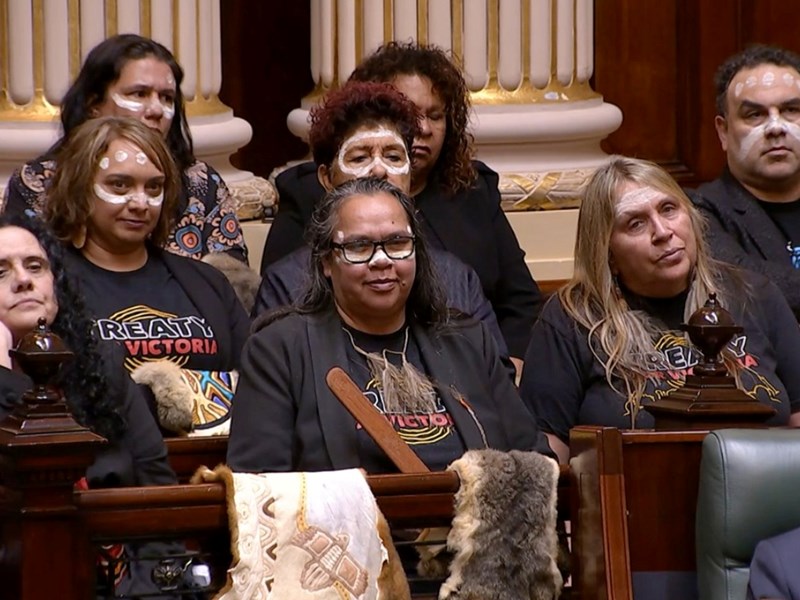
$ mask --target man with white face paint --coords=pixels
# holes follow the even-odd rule
[[[800,318],[800,56],[780,48],[764,46],[754,46],[726,60],[718,70],[715,79],[717,98],[716,130],[727,157],[727,168],[717,180],[701,186],[690,196],[709,221],[707,239],[715,257],[766,275],[780,287],[796,315]]]

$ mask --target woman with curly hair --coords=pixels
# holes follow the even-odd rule
[[[137,119],[162,135],[178,167],[181,185],[178,202],[171,208],[169,233],[163,241],[165,249],[176,254],[198,259],[208,254],[224,252],[226,256],[246,261],[246,248],[232,197],[222,178],[211,166],[195,158],[181,88],[184,72],[168,49],[156,41],[134,34],[121,34],[104,40],[90,51],[76,79],[64,96],[60,111],[63,135],[44,155],[24,165],[11,176],[6,189],[4,202],[0,202],[0,212],[35,214],[43,213],[45,197],[56,169],[57,155],[77,127],[91,119],[104,116],[125,116]]]
[[[800,331],[782,294],[775,285],[758,275],[712,260],[703,236],[705,223],[684,192],[665,170],[650,162],[618,156],[596,171],[586,187],[579,217],[573,278],[545,307],[533,331],[519,390],[562,460],[567,461],[569,430],[576,425],[587,424],[626,428],[653,427],[653,415],[641,409],[680,388],[699,356],[680,326],[715,293],[717,300],[745,330],[733,338],[722,355],[742,390],[777,411],[770,424],[800,425],[800,373],[794,364],[800,352]]]
[[[40,318],[44,318],[54,332],[60,336],[75,356],[62,367],[58,381],[71,411],[77,421],[110,442],[100,450],[77,486],[93,488],[168,485],[178,483],[167,461],[167,454],[163,439],[144,398],[125,372],[113,346],[98,341],[83,301],[65,267],[62,247],[45,229],[43,224],[23,216],[1,216],[0,221],[0,419],[12,411],[25,391],[32,387],[32,381],[21,372],[9,352],[23,336],[35,328]],[[158,592],[145,570],[145,564],[135,561],[123,566],[116,579],[116,593]],[[149,544],[146,548],[132,545],[124,547],[128,557],[152,555],[154,550],[172,552],[181,550],[173,546]]]
[[[472,138],[468,130],[470,107],[469,95],[461,72],[444,51],[435,47],[393,42],[380,48],[361,63],[350,76],[350,81],[374,81],[390,83],[414,102],[421,114],[419,133],[412,144],[411,193],[421,217],[423,231],[431,246],[449,251],[477,272],[485,294],[491,303],[512,357],[521,358],[525,352],[531,328],[539,312],[541,300],[540,293],[524,262],[524,255],[500,205],[497,174],[482,163],[472,160]],[[324,190],[317,180],[317,165],[306,163],[285,171],[277,179],[281,208],[270,231],[262,261],[262,269],[303,244],[302,232],[308,222],[315,203],[322,197]]]

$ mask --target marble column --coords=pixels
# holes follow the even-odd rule
[[[187,101],[187,112],[197,157],[213,165],[226,181],[238,203],[240,218],[250,218],[262,215],[263,207],[274,204],[276,191],[268,181],[232,167],[229,156],[250,141],[253,131],[247,122],[237,117],[218,98],[221,83],[220,0],[11,0],[0,0],[0,184],[0,194],[15,167],[45,151],[59,136],[58,106],[87,53],[104,38],[120,33],[136,33],[153,38],[172,50],[185,72],[182,90]]]
[[[308,108],[327,91],[345,81],[357,63],[385,41],[413,39],[447,48],[462,65],[474,107],[472,126],[478,157],[501,174],[501,190],[506,210],[562,208],[578,206],[577,190],[605,156],[599,142],[621,125],[621,110],[605,101],[590,86],[593,64],[593,20],[594,0],[311,0],[311,69],[316,88],[287,119],[289,127],[298,137],[306,136]]]

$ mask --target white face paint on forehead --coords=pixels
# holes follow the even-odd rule
[[[654,199],[659,198],[665,194],[649,186],[631,188],[619,198],[615,206],[615,216],[618,217],[625,213],[634,211],[643,206],[651,203]]]
[[[110,164],[109,157],[105,156],[100,160],[99,165],[100,169],[105,170],[107,170]]]
[[[396,132],[382,126],[375,129],[356,133],[344,141],[341,146],[337,158],[339,168],[341,172],[359,178],[368,176],[374,167],[380,164],[385,168],[388,173],[395,175],[404,175],[409,173],[410,169],[410,162],[407,154],[404,164],[400,166],[389,164],[380,156],[375,156],[370,163],[354,168],[345,164],[345,156],[351,147],[363,141],[388,137],[392,139],[405,150],[405,143],[400,136]]]
[[[123,162],[128,158],[129,154],[126,152],[122,150],[117,150],[119,151],[115,152],[114,157],[115,161],[119,163]]]
[[[788,87],[796,86],[800,89],[800,80],[790,73],[783,73],[778,80],[776,74],[772,71],[767,70],[762,76],[760,82],[755,75],[751,75],[746,78],[744,82],[738,81],[733,88],[734,95],[737,99],[741,94],[745,87],[749,88],[753,88],[757,86],[762,87],[773,87],[780,83]]]

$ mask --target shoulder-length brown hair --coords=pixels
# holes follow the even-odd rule
[[[57,168],[47,195],[44,218],[61,241],[70,241],[87,224],[95,195],[93,187],[99,163],[112,141],[119,139],[127,140],[142,150],[164,176],[164,199],[158,221],[150,239],[153,244],[160,247],[167,241],[177,207],[181,182],[179,173],[166,144],[159,133],[134,119],[117,117],[104,117],[89,120],[77,127],[59,150],[57,157]]]

